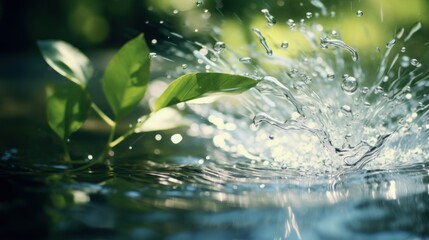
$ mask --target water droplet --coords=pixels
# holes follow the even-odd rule
[[[173,144],[177,144],[181,142],[183,139],[182,135],[180,134],[175,134],[171,136],[171,140]]]
[[[274,26],[276,23],[276,19],[270,14],[268,9],[262,9],[261,11],[264,15],[266,19],[269,26]]]
[[[266,50],[266,54],[270,56],[272,56],[273,53],[271,48],[268,45],[266,41],[264,36],[262,34],[259,29],[255,28],[252,29],[255,34],[259,39],[261,44],[264,48]]]
[[[114,157],[115,156],[115,152],[113,150],[109,150],[108,154],[110,157]]]
[[[249,57],[243,57],[238,60],[242,63],[247,63],[245,64],[250,63],[251,63],[252,59]]]
[[[129,146],[128,149],[131,150],[134,148],[131,146]]]
[[[185,64],[180,65],[182,66],[182,69],[187,69],[189,67],[187,66],[189,65]]]
[[[200,0],[196,2],[196,6],[199,7],[201,7],[204,3],[204,2]]]
[[[286,41],[283,41],[281,44],[281,48],[283,49],[287,49],[289,45],[290,44]]]
[[[343,90],[344,91],[349,94],[353,94],[357,89],[358,85],[358,83],[357,79],[352,76],[348,76],[343,79],[343,81],[341,87]]]
[[[327,37],[321,37],[320,40],[320,45],[321,47],[326,49],[330,45],[342,48],[350,52],[352,56],[352,60],[356,62],[359,58],[357,51],[343,42],[343,41],[336,39],[330,39]]]
[[[93,160],[93,155],[88,155],[87,158],[89,160]]]
[[[412,98],[412,94],[411,93],[407,93],[405,96],[406,99],[409,100]]]
[[[363,95],[364,94],[368,93],[369,89],[368,87],[363,87],[362,90]]]
[[[273,135],[269,135],[269,139],[272,140],[274,139],[274,136]]]
[[[215,52],[220,53],[224,51],[226,47],[225,43],[220,41],[219,41],[215,43],[214,46],[214,51],[217,51]]]
[[[348,105],[344,105],[341,107],[341,111],[346,114],[350,114],[352,111],[351,107]]]
[[[179,12],[176,8],[174,11],[173,9],[173,14],[178,14]]]
[[[410,63],[410,58],[407,56],[402,56],[401,59],[400,63],[401,67],[405,67],[403,68],[409,67]]]
[[[160,134],[156,134],[155,136],[155,140],[158,141],[162,140],[162,135]]]
[[[204,164],[204,159],[199,159],[198,162],[198,164]]]
[[[149,52],[149,57],[150,59],[158,57],[157,56],[157,54],[153,52],[151,52],[150,54]]]
[[[163,24],[164,24],[164,21],[162,20],[158,23]]]
[[[422,25],[422,23],[420,22],[418,22],[414,24],[406,38],[405,37],[404,42],[408,41],[415,33],[421,29]]]
[[[380,86],[377,86],[374,91],[375,94],[378,94],[383,93],[384,89]]]
[[[402,53],[406,52],[406,47],[402,47],[401,50],[401,52],[404,52]]]
[[[296,25],[293,19],[288,19],[287,22],[288,27],[289,26],[291,30],[294,29],[294,28]]]
[[[386,48],[390,49],[391,48],[396,44],[396,39],[394,39],[390,40],[386,45]]]
[[[306,15],[307,20],[308,19],[312,18],[312,13],[311,12],[307,12]]]
[[[356,12],[357,17],[358,16],[359,17],[363,16],[363,11],[359,10]]]
[[[421,63],[416,59],[411,59],[410,63],[412,63],[410,64],[416,67],[420,67],[421,65]]]
[[[152,39],[151,42],[153,45],[157,44],[157,39]]]
[[[262,189],[266,187],[266,185],[265,184],[261,184],[259,187]]]

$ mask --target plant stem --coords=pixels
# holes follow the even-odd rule
[[[111,149],[110,144],[112,141],[114,137],[116,130],[116,126],[117,126],[116,122],[112,121],[112,126],[108,139],[106,146],[102,153],[97,159],[90,162],[82,166],[68,170],[70,172],[75,172],[83,170],[88,168],[98,163],[104,162],[108,154]],[[112,168],[109,164],[108,166],[109,170],[112,170]]]
[[[135,130],[142,126],[146,121],[148,118],[149,120],[150,115],[147,115],[141,118],[145,118],[136,124],[126,132],[122,135],[114,140],[108,143],[110,148],[114,148],[116,146],[124,140],[129,136],[135,133]]]
[[[67,163],[71,163],[72,161],[68,147],[66,143],[66,141],[62,141],[64,150],[65,152],[65,162]]]
[[[115,122],[106,115],[93,101],[91,104],[91,106],[94,110],[107,124],[113,128],[115,124]]]

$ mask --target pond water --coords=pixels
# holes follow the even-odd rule
[[[235,13],[232,23],[240,27],[229,31],[228,12],[210,1],[193,2],[193,10],[205,21],[219,13],[224,21],[212,21],[210,27],[192,28],[194,33],[207,34],[210,38],[204,44],[167,29],[167,21],[161,23],[165,38],[151,40],[154,80],[149,95],[154,98],[167,81],[187,72],[208,71],[242,74],[260,80],[258,86],[243,95],[204,99],[206,104],[186,104],[177,107],[191,124],[185,127],[161,132],[144,133],[128,140],[109,155],[112,169],[100,164],[83,171],[65,171],[69,167],[60,161],[62,157],[61,145],[43,122],[39,109],[29,110],[40,96],[36,93],[24,104],[18,105],[25,113],[11,111],[1,118],[0,183],[2,192],[0,196],[0,234],[6,239],[336,239],[429,239],[429,229],[428,96],[427,45],[416,40],[426,20],[418,13],[412,20],[413,24],[403,26],[398,22],[387,39],[374,34],[368,36],[382,40],[359,44],[362,38],[347,30],[348,24],[339,24],[338,20],[349,21],[343,16],[351,13],[356,24],[371,33],[371,24],[389,22],[389,9],[381,6],[375,10],[360,1],[351,1],[351,7],[311,0],[305,3],[281,1],[268,1],[262,5],[252,4]],[[84,129],[71,138],[69,143],[73,156],[88,161],[95,157],[107,137],[94,118]],[[42,83],[8,83],[2,84],[17,96],[7,95],[18,100],[24,87],[42,91]],[[302,13],[296,20],[279,14],[288,7]],[[173,20],[180,20],[179,10],[175,9],[170,14]],[[241,14],[250,13],[256,20],[251,22]],[[124,125],[123,130],[137,121],[131,118]],[[248,43],[234,42],[242,34]],[[99,62],[106,62],[104,52]]]

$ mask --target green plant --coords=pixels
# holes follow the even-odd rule
[[[113,112],[114,117],[110,117],[101,110],[96,103],[92,101],[87,89],[87,85],[93,74],[93,67],[89,59],[77,49],[64,41],[39,41],[38,45],[46,62],[52,69],[71,81],[65,81],[60,84],[49,82],[46,87],[47,101],[47,119],[50,127],[61,139],[66,153],[65,160],[70,163],[74,162],[71,158],[68,150],[67,139],[83,125],[91,109],[95,111],[111,128],[106,147],[98,158],[78,168],[83,169],[105,160],[108,152],[131,134],[144,131],[163,130],[167,126],[161,124],[154,128],[145,128],[144,125],[148,120],[156,118],[159,110],[183,102],[199,98],[212,93],[222,92],[229,93],[238,93],[248,90],[257,84],[256,80],[242,76],[219,73],[192,73],[181,76],[172,82],[156,101],[152,112],[141,117],[139,122],[128,131],[116,138],[116,125],[135,109],[144,96],[150,81],[150,53],[142,33],[140,35],[126,43],[112,59],[105,70],[102,80],[102,88],[105,96]],[[176,126],[175,124],[167,124],[169,128]]]

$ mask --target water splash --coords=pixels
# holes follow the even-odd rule
[[[192,110],[206,119],[214,126],[211,130],[198,124],[189,131],[190,136],[199,136],[206,135],[212,138],[214,146],[221,151],[238,159],[243,158],[248,160],[250,165],[274,169],[287,169],[306,176],[323,175],[334,175],[358,169],[387,168],[423,161],[428,158],[426,142],[429,134],[427,120],[428,115],[426,90],[428,85],[428,76],[417,59],[409,57],[403,49],[407,49],[404,36],[406,29],[400,28],[393,39],[387,42],[382,54],[378,69],[369,71],[360,61],[358,51],[339,39],[341,34],[335,30],[326,29],[318,23],[311,24],[302,22],[297,32],[311,45],[311,50],[305,50],[301,55],[290,57],[274,54],[265,38],[272,39],[267,30],[265,37],[257,27],[246,29],[258,37],[259,42],[253,42],[244,48],[250,54],[244,56],[224,47],[228,42],[224,40],[208,47],[200,43],[186,44],[197,60],[195,64],[188,63],[188,68],[179,70],[187,72],[206,70],[240,74],[259,80],[259,84],[255,88],[239,97],[228,97],[229,104],[220,103],[209,106],[190,105]],[[284,25],[295,31],[295,22],[291,19]],[[259,43],[265,48],[265,55],[255,50]],[[289,41],[282,41],[279,48],[288,49]],[[416,24],[410,31],[411,36],[417,31],[420,25]],[[222,39],[222,33],[219,29],[215,39]],[[352,57],[343,56],[342,50],[348,51]],[[327,53],[324,49],[332,46],[332,50]],[[277,28],[282,23],[278,22],[273,28]],[[175,49],[176,54],[184,49]],[[264,15],[270,13],[263,8]],[[326,36],[335,36],[334,40]],[[400,45],[399,51],[394,50]]]

